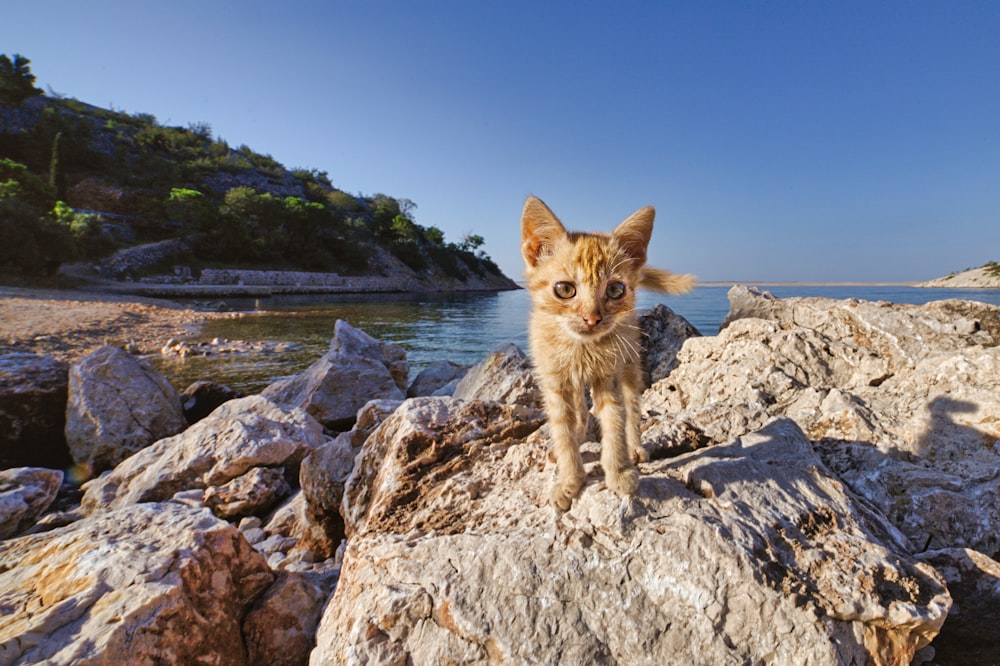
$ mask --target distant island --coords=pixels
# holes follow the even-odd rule
[[[270,156],[243,145],[232,147],[203,122],[184,127],[164,126],[152,114],[105,109],[38,89],[27,57],[0,55],[0,238],[0,280],[28,283],[59,274],[88,279],[98,284],[145,285],[162,290],[191,286],[278,288],[284,291],[402,290],[406,291],[501,290],[518,288],[481,248],[484,238],[471,232],[457,242],[447,242],[441,229],[415,223],[415,202],[383,194],[353,195],[335,187],[326,172],[307,168],[287,169]]]
[[[974,268],[916,284],[913,286],[928,288],[986,289],[1000,289],[1000,263],[991,261],[980,267]]]

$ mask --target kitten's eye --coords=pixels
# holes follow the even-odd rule
[[[568,282],[558,282],[554,284],[553,289],[556,296],[561,299],[569,299],[576,295],[576,286]]]
[[[606,295],[613,300],[617,300],[623,297],[627,288],[622,282],[610,282],[606,289]]]

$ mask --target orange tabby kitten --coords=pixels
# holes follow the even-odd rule
[[[619,225],[612,234],[568,232],[543,201],[529,196],[522,213],[522,252],[532,304],[529,332],[531,352],[542,389],[553,442],[552,452],[558,467],[558,479],[551,492],[551,501],[559,510],[567,510],[581,488],[585,474],[579,449],[589,418],[585,392],[588,385],[602,434],[601,462],[608,487],[621,495],[633,495],[638,486],[638,471],[634,463],[648,459],[640,444],[639,402],[641,389],[640,338],[635,302],[638,286],[676,295],[691,290],[694,278],[644,266],[655,213],[653,207],[642,208]]]

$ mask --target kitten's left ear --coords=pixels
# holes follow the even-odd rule
[[[565,228],[543,201],[531,195],[526,201],[523,209],[521,222],[522,238],[522,255],[528,268],[534,268],[543,257],[551,254],[556,242],[567,235]]]
[[[647,247],[651,237],[655,213],[655,209],[650,205],[635,212],[618,226],[612,234],[618,241],[627,254],[640,266],[645,263],[647,256]]]

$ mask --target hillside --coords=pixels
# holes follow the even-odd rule
[[[996,262],[990,262],[980,267],[967,270],[917,284],[914,286],[929,288],[987,289],[1000,289],[1000,265]]]
[[[235,148],[213,134],[207,122],[184,127],[162,126],[151,113],[129,114],[65,98],[45,96],[36,88],[25,59],[0,57],[0,136],[0,233],[5,241],[0,248],[0,273],[28,276],[53,273],[71,261],[88,267],[105,279],[153,279],[179,271],[186,279],[197,279],[204,269],[244,269],[335,273],[339,275],[406,279],[419,289],[502,289],[517,288],[480,248],[483,238],[472,233],[458,242],[447,242],[439,229],[415,223],[415,203],[383,194],[359,196],[336,189],[325,172],[306,168],[288,169],[269,156],[242,145]],[[123,253],[131,258],[124,271],[118,259]]]

